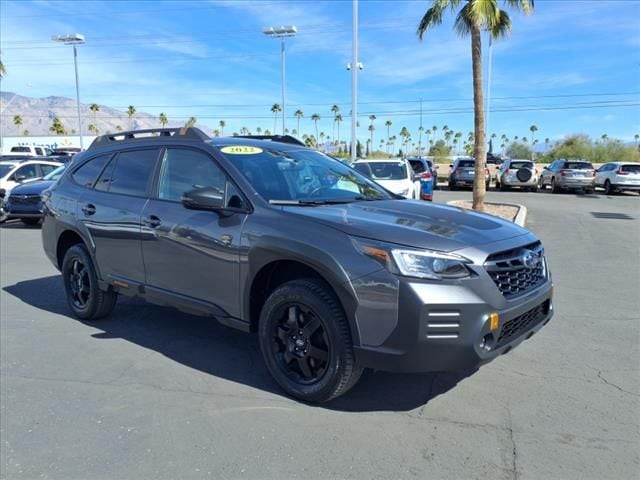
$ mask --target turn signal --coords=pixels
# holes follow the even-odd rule
[[[499,327],[499,314],[495,312],[494,312],[489,315],[490,324],[490,330],[493,331],[497,330]]]

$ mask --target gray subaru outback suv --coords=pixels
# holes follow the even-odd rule
[[[76,317],[96,321],[110,314],[119,295],[138,296],[152,302],[211,317],[228,326],[257,334],[267,368],[286,393],[309,402],[326,402],[346,392],[357,382],[364,368],[410,372],[468,370],[507,352],[536,332],[552,318],[552,281],[541,243],[531,232],[498,218],[447,206],[398,198],[348,166],[304,146],[292,137],[244,138],[210,138],[196,128],[129,132],[98,137],[87,151],[77,155],[60,180],[44,193],[45,215],[42,231],[44,251],[62,274],[68,305]]]

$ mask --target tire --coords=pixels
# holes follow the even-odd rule
[[[604,186],[604,191],[605,195],[610,195],[614,194],[615,190],[611,184],[609,180],[606,180]]]
[[[509,190],[509,187],[505,186],[504,184],[500,184],[500,188],[499,186],[500,191],[505,192]]]
[[[491,184],[490,181],[489,182],[485,182],[485,191],[489,191],[490,189]],[[473,190],[473,187],[472,188]]]
[[[84,245],[78,244],[69,248],[64,257],[61,270],[68,304],[74,315],[83,320],[97,320],[110,314],[115,306],[118,294],[111,290],[106,291],[100,290],[97,277],[96,271],[89,253]]]
[[[546,187],[544,183],[543,178],[544,177],[540,176],[538,182],[538,188],[543,191],[546,190]]]
[[[555,179],[556,178],[552,178],[551,183],[551,189],[554,194],[560,193],[560,189],[557,185]]]
[[[39,218],[20,218],[21,222],[26,225],[33,226],[39,224],[41,219]]]
[[[287,394],[309,403],[324,403],[342,395],[355,385],[361,376],[363,369],[356,365],[352,340],[347,320],[339,301],[327,286],[314,279],[301,279],[285,283],[272,292],[263,306],[259,321],[259,342],[265,363],[272,376]]]

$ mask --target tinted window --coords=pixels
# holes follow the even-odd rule
[[[43,155],[44,153],[42,148],[40,147],[35,147],[35,151],[37,155]]]
[[[15,166],[15,164],[0,164],[0,178],[2,178],[6,176]]]
[[[47,175],[52,172],[57,168],[55,165],[41,164],[40,165],[42,172],[43,175]]]
[[[13,146],[10,151],[13,152],[25,152],[30,153],[31,151],[30,147],[26,146]]]
[[[370,178],[377,180],[400,180],[408,178],[406,167],[403,163],[391,162],[373,162],[369,163],[361,162],[363,163],[354,165],[354,168],[358,171],[365,174],[367,167],[368,169]],[[359,165],[366,165],[366,168],[359,167]]]
[[[638,173],[640,173],[640,164],[629,164],[621,166],[621,170],[623,172]],[[615,165],[612,166],[615,167]]]
[[[20,177],[24,177],[27,179],[35,178],[39,176],[36,164],[30,164],[19,168],[14,175],[16,178],[20,176]]]
[[[145,196],[150,178],[152,176],[159,153],[159,149],[145,149],[120,153],[112,162],[108,169],[110,171],[108,177],[102,176],[99,182],[102,186],[108,184],[108,192],[114,193],[138,196]]]
[[[106,163],[111,156],[111,153],[106,155],[102,155],[94,158],[85,163],[73,172],[72,177],[74,181],[80,185],[91,188],[104,167]]]
[[[409,161],[414,172],[415,173],[421,173],[425,171],[425,168],[422,162],[418,160],[409,160]]]
[[[475,166],[475,161],[473,160],[460,160],[458,164],[458,168],[474,168]]]
[[[170,149],[166,152],[160,175],[157,198],[179,202],[184,193],[198,188],[211,187],[215,189],[223,195],[225,191],[226,176],[214,160],[205,153],[186,149]]]
[[[564,167],[562,168],[569,169],[593,169],[593,165],[591,163],[585,162],[565,162]]]
[[[63,165],[61,166],[56,168],[51,172],[44,177],[43,180],[58,180],[62,175],[63,174],[66,167],[67,166]]]
[[[531,162],[523,161],[525,162],[517,162],[515,161],[510,164],[509,168],[514,169],[518,169],[522,168],[533,169],[534,167],[533,163]]]

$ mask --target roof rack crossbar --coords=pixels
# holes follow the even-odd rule
[[[243,138],[261,140],[269,140],[274,142],[285,143],[302,146],[306,146],[303,142],[296,138],[290,135],[240,135],[238,136],[233,136],[236,138]]]
[[[167,128],[145,129],[119,132],[98,136],[89,147],[90,149],[116,142],[127,142],[143,140],[149,140],[154,138],[169,137],[180,137],[183,139],[187,139],[199,141],[207,141],[211,139],[201,129],[194,127],[181,127],[179,128]]]

